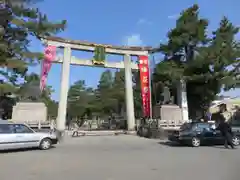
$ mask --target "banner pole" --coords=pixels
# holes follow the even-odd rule
[[[44,59],[42,59],[40,65],[40,75],[39,88],[42,94],[43,89],[42,88],[42,84],[41,80],[43,75],[43,65],[44,61],[43,63]]]
[[[153,116],[152,107],[152,82],[151,73],[151,69],[150,56],[152,55],[148,55],[149,61],[148,60],[149,72],[149,87],[150,97],[149,102],[150,100],[149,105],[150,103],[150,109],[149,107],[150,111],[150,119],[151,121]]]

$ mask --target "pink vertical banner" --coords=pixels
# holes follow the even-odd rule
[[[150,117],[150,93],[149,70],[149,62],[148,56],[139,56],[139,66],[140,74],[141,88],[142,98],[143,116],[146,117]]]
[[[56,47],[54,46],[47,46],[44,51],[44,60],[42,62],[41,74],[40,81],[40,90],[43,91],[46,85],[47,79],[47,77],[52,65],[52,61],[55,59],[56,55]]]

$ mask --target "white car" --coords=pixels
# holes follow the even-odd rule
[[[53,144],[57,144],[58,140],[56,134],[50,132],[48,133],[36,132],[25,124],[19,124],[11,123],[7,121],[0,120],[0,150],[8,150],[12,149],[31,148],[38,147],[42,150],[46,150],[51,148]]]

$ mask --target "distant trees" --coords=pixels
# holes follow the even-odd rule
[[[125,91],[124,74],[124,70],[120,70],[113,73],[109,70],[107,70],[102,73],[98,85],[96,89],[87,88],[84,81],[80,80],[76,82],[70,87],[68,97],[68,115],[74,119],[74,117],[79,119],[84,116],[94,115],[104,117],[112,115],[123,116],[126,108],[125,101]],[[134,88],[135,99],[134,100],[136,107],[137,116],[141,116],[141,103],[139,87],[135,83]],[[138,77],[133,77],[136,78]]]

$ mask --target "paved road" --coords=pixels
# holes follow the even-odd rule
[[[0,153],[0,179],[3,180],[92,180],[181,180],[204,180],[240,180],[240,175],[239,169],[240,161],[240,147],[236,150],[226,150],[221,147],[202,147],[198,148],[184,147],[172,147],[161,144],[156,140],[151,140],[140,138],[133,136],[122,135],[113,137],[95,137],[67,138],[65,142],[48,151],[38,151],[40,150],[5,153]]]

